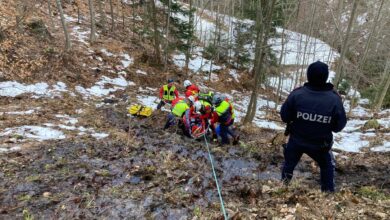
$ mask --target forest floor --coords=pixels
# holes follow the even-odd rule
[[[138,102],[155,106],[157,89],[169,77],[174,76],[180,84],[185,78],[183,71],[170,62],[166,71],[151,64],[152,49],[149,43],[131,32],[101,33],[98,41],[92,45],[88,44],[88,23],[84,20],[80,25],[75,21],[76,9],[69,4],[65,10],[67,14],[72,36],[73,50],[69,53],[62,53],[62,34],[58,17],[53,28],[49,28],[51,37],[34,35],[26,25],[24,33],[17,33],[12,28],[5,31],[6,40],[0,42],[0,63],[0,210],[0,219],[91,219],[95,218],[132,219],[223,219],[218,196],[205,143],[186,138],[174,127],[167,131],[161,129],[166,119],[166,111],[156,111],[151,118],[135,118],[127,115],[127,109],[130,104]],[[241,137],[240,145],[221,147],[214,143],[210,143],[226,209],[232,219],[388,219],[390,215],[390,152],[376,152],[364,150],[355,153],[337,149],[336,162],[336,180],[337,192],[333,194],[321,193],[319,185],[319,168],[305,155],[296,169],[293,183],[287,187],[280,182],[280,168],[283,162],[282,145],[285,141],[282,124],[274,122],[278,120],[277,111],[259,109],[255,126],[236,125]],[[242,74],[240,78],[242,85],[226,70],[221,70],[215,79],[209,81],[206,74],[191,75],[191,80],[199,85],[206,91],[210,89],[234,95],[240,117],[245,111],[249,76]],[[0,2],[0,13],[12,14],[12,1]],[[267,102],[273,97],[272,90],[262,89],[262,101]],[[42,7],[40,13],[43,18],[46,8]],[[86,14],[87,9],[84,5],[81,12]],[[50,23],[46,16],[45,23]]]

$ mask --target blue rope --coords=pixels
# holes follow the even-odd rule
[[[224,217],[225,220],[228,220],[228,216],[225,209],[220,187],[218,181],[214,166],[214,164],[212,156],[206,137],[206,135],[204,135],[204,138],[208,152],[209,158],[211,163],[212,169],[213,174],[217,188],[220,201],[221,205],[221,209],[223,213]]]

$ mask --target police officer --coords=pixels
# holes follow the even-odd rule
[[[283,121],[288,124],[290,136],[284,152],[285,161],[282,170],[282,180],[288,183],[291,179],[293,175],[293,171],[304,152],[317,162],[320,168],[321,182],[321,190],[325,192],[334,192],[335,188],[334,181],[334,165],[333,156],[330,150],[333,143],[333,137],[332,132],[340,132],[345,126],[347,121],[345,111],[340,96],[333,89],[333,85],[327,82],[329,71],[327,64],[318,61],[309,65],[307,72],[307,76],[308,82],[291,92],[286,101],[282,106],[280,114]]]

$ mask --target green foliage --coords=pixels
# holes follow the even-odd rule
[[[178,41],[176,47],[178,49],[183,52],[187,51],[191,49],[191,45],[188,43],[195,39],[194,32],[193,22],[190,22],[191,19],[187,21],[182,20],[175,17],[170,17],[171,23],[172,23],[171,28],[171,35],[173,35]],[[170,10],[172,14],[181,14],[186,17],[190,18],[192,18],[193,21],[193,15],[196,10],[197,9],[193,8],[189,9],[190,10],[183,9],[183,7],[175,1],[172,1],[170,5],[170,6]],[[168,6],[169,4],[168,0],[162,0],[161,2],[166,6]]]
[[[383,87],[383,85],[375,85],[369,87],[363,88],[361,94],[363,98],[366,98],[370,100],[370,104],[373,105],[375,105],[377,100],[374,99],[376,98],[378,91],[379,93],[382,91]],[[387,92],[383,102],[382,108],[390,108],[390,92]]]
[[[26,220],[34,220],[34,217],[30,213],[28,209],[24,209],[23,212],[23,219]]]
[[[390,197],[380,190],[373,186],[364,186],[359,189],[357,193],[363,197],[369,198],[375,200],[386,200],[390,199]]]
[[[350,89],[351,85],[350,85],[349,81],[348,81],[345,79],[343,79],[340,83],[339,87],[338,88],[340,94],[345,95],[347,94],[349,89]]]
[[[215,55],[218,49],[216,46],[217,45],[211,44],[209,44],[209,45],[205,47],[202,53],[204,58],[209,59],[213,59],[214,55],[214,53]]]
[[[362,129],[364,130],[375,129],[379,129],[380,125],[378,121],[375,119],[371,119],[373,120],[368,120],[364,125]]]
[[[247,48],[245,48],[245,45],[247,45],[251,43],[252,37],[252,32],[253,26],[247,24],[241,23],[235,23],[234,25],[234,29],[233,36],[235,37],[236,41],[232,49],[233,49],[236,66],[237,68],[249,66],[247,65],[250,64],[250,55]]]

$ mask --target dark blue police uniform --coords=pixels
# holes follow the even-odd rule
[[[333,137],[332,132],[339,132],[346,126],[346,114],[340,97],[333,89],[333,85],[326,82],[329,73],[327,64],[317,61],[309,66],[307,73],[308,83],[292,92],[282,106],[280,115],[283,121],[289,125],[290,138],[284,152],[285,161],[282,170],[282,180],[289,182],[293,175],[293,171],[295,167],[304,153],[316,161],[320,167],[321,171],[321,190],[334,192],[334,165],[330,149],[333,143]]]

